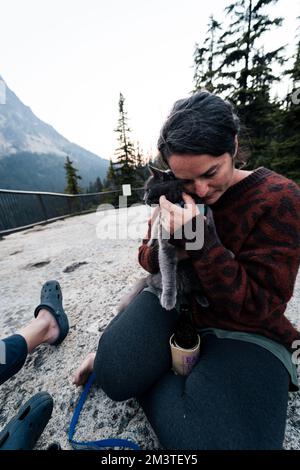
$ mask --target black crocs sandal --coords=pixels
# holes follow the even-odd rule
[[[69,329],[69,325],[68,318],[63,308],[62,301],[62,294],[60,286],[57,281],[53,280],[54,281],[47,281],[43,286],[41,292],[41,303],[35,308],[34,316],[37,317],[40,310],[44,308],[48,310],[54,317],[59,327],[60,332],[58,337],[56,341],[50,344],[57,346],[64,340],[68,333]]]
[[[32,450],[51,417],[53,406],[53,398],[46,392],[40,392],[35,395],[24,404],[17,413],[0,433],[0,450]]]
[[[59,442],[54,442],[52,443],[48,446],[46,450],[49,451],[57,451],[62,450],[61,446]]]

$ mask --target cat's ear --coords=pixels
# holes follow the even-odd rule
[[[154,167],[150,165],[148,165],[148,167],[150,171],[152,176],[158,179],[163,181],[165,178],[165,173],[164,171]]]
[[[169,169],[165,171],[165,173],[168,177],[168,179],[176,179],[176,178],[173,172],[171,172],[173,171]]]

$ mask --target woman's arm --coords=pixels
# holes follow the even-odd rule
[[[158,253],[158,241],[155,239],[151,247],[147,246],[147,244],[151,237],[151,227],[159,213],[160,208],[157,206],[154,211],[152,215],[148,220],[148,229],[147,233],[145,237],[142,241],[142,245],[138,249],[138,261],[141,266],[147,271],[152,274],[159,272]]]
[[[219,239],[214,226],[210,228],[210,242],[207,250],[204,233],[204,245],[202,250],[186,250],[189,256],[206,295],[214,312],[222,318],[232,318],[246,324],[268,323],[271,316],[281,316],[282,310],[292,296],[300,262],[300,191],[297,185],[288,185],[271,205],[266,204],[263,212],[243,244],[240,252],[233,258],[231,251],[225,248]],[[282,328],[286,317],[282,318]]]
[[[142,241],[142,245],[138,248],[138,260],[140,265],[147,271],[152,274],[159,272],[158,253],[158,242],[156,239],[151,247],[146,246],[151,236],[151,228],[159,212],[159,206],[157,206],[153,214],[148,221],[148,229],[147,233],[145,237]],[[182,248],[178,247],[176,251],[177,255],[177,260],[180,261],[189,258],[189,256],[186,251]]]

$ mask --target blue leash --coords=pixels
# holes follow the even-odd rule
[[[68,432],[68,439],[74,450],[99,450],[103,448],[110,447],[114,447],[129,448],[135,450],[141,450],[139,446],[135,443],[126,439],[119,439],[115,438],[105,439],[97,441],[77,441],[73,440],[73,438],[80,414],[89,392],[91,387],[95,380],[95,376],[93,372],[89,378],[87,384],[86,384],[78,402],[75,408]]]

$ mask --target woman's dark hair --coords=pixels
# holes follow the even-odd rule
[[[171,155],[176,154],[186,154],[193,155],[208,154],[216,157],[222,155],[227,152],[233,157],[236,149],[235,136],[240,132],[240,122],[238,117],[235,113],[231,103],[214,94],[205,90],[196,93],[190,97],[176,101],[161,130],[158,142],[158,149],[160,156],[164,163],[168,166],[168,161]],[[234,158],[235,162],[239,163],[246,164],[245,158],[237,153]]]

